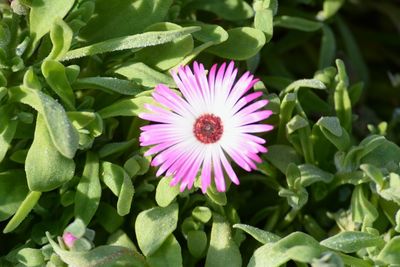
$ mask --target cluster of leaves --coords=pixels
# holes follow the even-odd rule
[[[392,73],[391,66],[399,67],[398,38],[400,11],[390,0],[381,4],[374,1],[349,3],[344,0],[307,0],[285,1],[268,0],[85,0],[0,0],[0,184],[1,266],[208,266],[280,266],[288,262],[301,266],[384,266],[400,264],[400,149],[395,142],[400,140],[398,102],[399,73]],[[276,130],[267,137],[270,144],[257,173],[240,173],[241,185],[219,194],[213,186],[204,196],[197,188],[181,193],[177,187],[169,187],[170,177],[158,179],[138,143],[139,129],[145,122],[137,117],[145,103],[152,102],[151,91],[159,83],[177,88],[167,71],[195,59],[207,65],[227,59],[237,60],[241,70],[249,69],[262,79],[254,88],[263,91],[274,114],[268,123],[276,125]],[[77,238],[71,248],[61,237],[65,232]],[[369,17],[382,13],[376,25]],[[380,116],[389,122],[380,122]]]

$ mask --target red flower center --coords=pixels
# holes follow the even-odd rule
[[[199,141],[205,144],[215,143],[216,142],[221,138],[223,131],[223,127],[221,119],[219,117],[212,114],[205,114],[197,118],[197,119],[194,124],[193,131],[194,134]]]

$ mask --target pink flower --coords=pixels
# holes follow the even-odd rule
[[[72,233],[68,232],[64,232],[63,236],[63,240],[66,246],[69,248],[73,247],[74,244],[77,239],[77,237],[75,237]]]
[[[152,161],[152,166],[160,166],[156,175],[172,176],[171,187],[179,183],[181,192],[187,187],[192,188],[197,174],[201,169],[201,189],[204,194],[210,185],[213,176],[217,190],[223,192],[226,188],[223,169],[234,184],[239,184],[239,180],[233,169],[227,156],[245,170],[250,171],[257,168],[255,162],[261,163],[261,159],[258,155],[259,152],[268,152],[264,146],[265,140],[252,134],[272,130],[273,126],[259,122],[267,118],[273,113],[269,110],[260,110],[267,104],[269,100],[255,100],[261,96],[262,92],[254,92],[246,94],[258,80],[253,77],[249,72],[245,73],[235,82],[238,71],[232,62],[227,66],[224,62],[217,71],[217,65],[213,65],[207,76],[203,65],[195,62],[193,66],[194,72],[187,66],[179,68],[177,72],[171,72],[183,98],[163,84],[158,85],[152,95],[155,100],[164,107],[147,104],[145,106],[151,113],[139,114],[140,118],[154,122],[154,124],[141,127],[142,132],[140,136],[141,146],[152,146],[144,155],[156,155]]]

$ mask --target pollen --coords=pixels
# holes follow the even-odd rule
[[[223,125],[221,120],[219,117],[212,114],[204,114],[199,117],[195,122],[193,128],[193,132],[196,138],[202,143],[207,144],[211,144],[217,142],[221,137],[223,133]]]

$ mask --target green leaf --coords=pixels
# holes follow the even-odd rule
[[[259,30],[263,31],[266,36],[266,40],[267,44],[272,38],[273,34],[273,11],[270,9],[262,9],[257,11],[256,10],[254,21],[254,27]]]
[[[210,47],[206,51],[216,55],[220,57],[225,58],[236,60],[245,60],[252,57],[258,53],[260,49],[264,46],[266,40],[265,36],[263,32],[257,29],[248,27],[241,27],[228,30],[229,37],[226,41],[218,45]],[[237,49],[239,47],[242,49]]]
[[[117,211],[120,216],[124,216],[128,214],[129,214],[131,207],[132,201],[135,191],[134,187],[130,178],[127,174],[128,173],[124,172],[124,179],[118,197],[117,207]]]
[[[23,264],[23,266],[33,266],[31,267],[39,266],[43,266],[45,263],[44,255],[40,249],[26,248],[22,248],[24,249],[19,250],[16,256],[16,258],[20,264]]]
[[[155,199],[158,205],[162,207],[166,207],[175,199],[178,194],[179,196],[179,186],[170,186],[171,178],[172,177],[163,177],[159,182],[157,186],[156,191]]]
[[[68,12],[74,4],[75,0],[58,0],[48,1],[36,0],[32,0],[30,7],[29,22],[31,38],[32,38],[32,47],[36,47],[39,40],[47,33],[48,33],[53,26],[59,19],[64,17]]]
[[[138,175],[141,169],[141,165],[139,164],[138,159],[140,159],[140,156],[136,156],[130,158],[125,162],[123,168],[124,166],[125,171],[129,174],[130,177],[134,177],[134,176]]]
[[[320,181],[325,183],[329,183],[333,180],[334,176],[334,175],[328,172],[322,170],[314,165],[310,164],[301,164],[303,165],[298,165],[301,175],[301,184],[305,187],[306,187],[316,182]]]
[[[292,134],[300,129],[304,128],[309,127],[309,125],[308,120],[299,115],[295,115],[286,125],[287,133],[288,135]]]
[[[378,194],[384,198],[384,199],[393,201],[400,205],[400,180],[400,176],[396,173],[391,172],[382,189],[379,188]]]
[[[60,19],[56,19],[50,31],[50,37],[53,45],[52,49],[50,53],[46,58],[46,60],[58,60],[64,56],[68,51],[70,48],[73,36],[73,33],[71,29],[68,25],[67,23]]]
[[[332,66],[336,52],[336,43],[335,36],[333,32],[329,26],[325,25],[322,28],[323,33],[322,35],[320,52],[319,57],[319,69],[322,69],[327,67]]]
[[[101,148],[100,149],[98,152],[100,158],[104,158],[114,154],[117,154],[123,152],[128,149],[132,147],[137,141],[135,138],[127,141],[112,143],[108,143]]]
[[[167,207],[163,208],[157,207],[147,210],[140,212],[136,219],[135,226],[135,231],[139,247],[145,256],[149,256],[156,252],[169,237],[172,232],[176,229],[178,218],[178,205],[175,203]]]
[[[0,195],[2,196],[0,199],[0,221],[4,221],[13,215],[21,204],[28,192],[28,188],[26,182],[25,173],[21,170],[8,170],[10,171],[0,173]]]
[[[214,13],[218,16],[226,20],[236,21],[240,20],[244,20],[253,17],[253,10],[250,5],[246,2],[242,0],[223,0],[219,1],[209,0],[195,0],[190,3],[189,7],[192,9],[198,9]]]
[[[18,208],[14,215],[11,219],[6,226],[3,231],[4,234],[11,232],[15,230],[28,215],[38,201],[42,193],[41,192],[31,191],[25,198],[21,204]]]
[[[225,206],[227,203],[227,198],[225,192],[218,192],[214,184],[212,184],[207,190],[206,194],[213,202],[221,206]]]
[[[124,76],[128,79],[140,85],[153,88],[159,84],[163,84],[171,88],[176,88],[176,85],[174,81],[170,76],[157,71],[151,68],[143,63],[139,62],[134,62],[132,63],[127,63],[118,68],[113,72]]]
[[[86,231],[86,226],[84,222],[79,218],[76,218],[75,220],[64,229],[64,233],[67,232],[68,232],[74,235],[75,237],[79,238],[83,237]]]
[[[228,39],[229,36],[227,32],[224,28],[218,25],[210,24],[206,24],[199,21],[191,21],[191,22],[187,24],[186,23],[183,25],[188,26],[200,26],[202,30],[192,33],[193,37],[198,40],[204,43],[211,42],[214,44],[218,44],[224,42]]]
[[[68,118],[71,122],[74,127],[79,130],[83,129],[93,122],[96,118],[96,113],[83,111],[79,112],[75,111],[71,112],[68,112],[67,114]]]
[[[348,150],[351,144],[349,135],[345,129],[340,125],[340,120],[336,117],[322,117],[317,121],[316,125],[318,125],[319,126],[321,131],[328,140],[340,150],[344,151]]]
[[[373,222],[378,218],[378,211],[374,205],[366,198],[363,192],[363,188],[362,185],[357,185],[354,190],[352,195],[351,204],[351,208],[353,221],[360,223],[364,223],[365,226],[367,226],[371,227]]]
[[[217,214],[213,214],[213,221],[210,240],[210,243],[206,258],[205,267],[220,267],[229,266],[234,267],[242,265],[242,260],[240,252],[238,247],[233,240],[232,232],[230,224],[221,216]]]
[[[260,266],[267,267],[277,267],[285,263],[291,259],[296,260],[302,262],[309,262],[313,259],[319,256],[323,252],[323,248],[319,245],[317,241],[308,235],[300,232],[294,232],[274,243],[268,243],[262,246],[255,251],[252,257],[249,262],[248,267],[256,267]]]
[[[150,266],[155,267],[179,267],[183,266],[182,263],[181,247],[175,237],[171,234],[157,250],[151,255],[146,258]]]
[[[264,157],[283,173],[285,174],[286,172],[287,167],[290,163],[299,164],[301,163],[301,159],[300,157],[292,147],[285,145],[272,145],[268,147],[269,152],[264,155]]]
[[[17,120],[12,118],[13,116],[12,111],[10,106],[6,105],[0,107],[0,162],[2,162],[5,157],[7,152],[11,146],[11,143],[13,139],[17,128],[18,122]]]
[[[31,66],[25,73],[23,79],[23,85],[26,87],[31,89],[42,90],[42,86],[40,81],[39,80],[39,79],[35,73],[33,68]]]
[[[338,73],[336,77],[337,83],[334,94],[334,99],[335,109],[338,119],[339,117],[340,122],[344,129],[351,133],[352,121],[352,113],[351,104],[347,88],[348,86],[348,78],[345,67],[344,62],[337,58],[336,62]]]
[[[110,205],[106,203],[102,202],[100,202],[99,207],[96,213],[96,220],[108,233],[112,233],[116,231],[123,224],[124,220],[117,212],[117,210]]]
[[[400,147],[396,145],[396,144],[385,139],[384,141],[367,154],[362,157],[361,162],[362,163],[367,163],[375,166],[379,168],[384,168],[386,167],[388,163],[393,162],[395,163],[400,162]]]
[[[360,167],[361,171],[362,169],[366,175],[373,181],[377,184],[378,190],[382,189],[383,188],[385,184],[384,177],[382,173],[378,168],[373,165],[369,164],[361,164]]]
[[[144,260],[140,256],[136,256],[133,252],[125,247],[119,246],[105,246],[105,245],[97,247],[93,250],[81,252],[77,251],[70,251],[62,249],[57,243],[53,240],[48,232],[46,232],[47,238],[55,253],[66,263],[70,266],[100,267],[124,266],[131,267],[143,267],[148,266],[142,261]]]
[[[54,145],[61,154],[68,158],[73,158],[78,147],[79,142],[79,138],[77,133],[68,119],[68,118],[63,107],[52,98],[45,94],[39,91],[23,87],[15,87],[10,90],[11,98],[13,101],[17,101],[31,106],[39,112],[43,117],[50,135],[52,141]]]
[[[299,182],[301,179],[301,174],[300,170],[298,166],[292,163],[291,163],[287,166],[286,173],[286,177],[287,183],[289,187],[295,189],[300,185]]]
[[[325,84],[320,81],[321,80],[313,79],[300,79],[302,80],[297,80],[288,85],[280,94],[281,95],[287,94],[288,93],[292,91],[296,91],[301,88],[303,87],[305,88],[309,88],[321,90],[325,90],[326,88]]]
[[[5,87],[0,86],[0,102],[8,93],[8,89]],[[0,75],[0,84],[1,82],[1,73]]]
[[[210,220],[212,216],[212,212],[211,211],[208,207],[198,206],[194,208],[192,212],[192,217],[205,224],[206,223]]]
[[[281,17],[276,17],[274,20],[274,26],[303,31],[308,32],[319,30],[323,25],[322,23],[305,19],[304,18],[287,16],[279,16]]]
[[[87,24],[80,32],[80,37],[92,43],[109,39],[143,32],[145,28],[152,24],[163,21],[166,16],[173,1],[171,0],[138,0],[134,1],[130,0],[115,0],[111,2],[108,0],[97,0],[95,3],[95,10],[94,15]]]
[[[140,113],[148,111],[144,108],[144,104],[148,103],[149,104],[156,104],[154,98],[147,96],[140,96],[128,99],[124,99],[116,102],[102,109],[98,112],[103,119],[119,116],[138,116]]]
[[[276,242],[281,239],[280,237],[270,232],[265,231],[249,225],[243,224],[237,224],[233,225],[233,228],[241,229],[242,230],[250,235],[258,241],[263,244],[272,243]]]
[[[205,252],[207,247],[207,236],[205,232],[200,230],[193,230],[188,232],[187,237],[187,243],[190,254],[194,256],[196,258],[201,258]]]
[[[139,255],[143,257],[143,261],[144,261],[144,257],[140,254],[139,254],[135,245],[130,238],[125,232],[121,230],[117,230],[117,231],[110,235],[107,241],[108,246],[109,245],[122,246],[127,248],[135,252]]]
[[[30,190],[44,192],[55,189],[72,179],[75,171],[75,164],[73,160],[64,156],[57,150],[52,141],[42,115],[38,114],[36,124],[34,139],[32,144],[28,152],[25,162],[25,170],[26,172],[28,185]]]
[[[87,226],[94,215],[97,211],[100,200],[101,194],[101,187],[99,179],[99,160],[97,155],[92,152],[87,152],[86,157],[86,161],[82,176],[77,187],[75,198],[75,206],[74,211],[75,217],[82,219]]]
[[[320,244],[328,248],[346,253],[352,253],[357,251],[363,248],[379,246],[385,242],[378,236],[374,235],[364,232],[360,232],[346,231],[347,232],[342,232],[320,242]]]
[[[320,20],[326,20],[328,19],[337,13],[337,12],[341,7],[345,1],[343,0],[324,0],[323,6],[323,10],[319,12],[318,11],[317,18]]]
[[[65,105],[69,110],[75,110],[75,97],[66,75],[65,68],[62,64],[57,61],[49,60],[45,60],[41,66],[42,72],[47,82],[53,90],[61,99]]]
[[[60,60],[67,60],[109,52],[130,49],[135,49],[158,45],[170,42],[184,36],[201,29],[198,27],[187,27],[182,29],[167,31],[162,31],[148,32],[140,34],[133,35],[116,38],[72,50],[71,50]]]
[[[391,239],[385,246],[381,251],[378,256],[378,259],[388,264],[400,264],[400,253],[399,255],[400,247],[400,237],[396,236]]]
[[[161,70],[167,70],[178,64],[183,58],[191,52],[193,48],[193,39],[191,35],[185,35],[180,38],[176,38],[170,42],[156,46],[150,47],[146,47],[142,49],[135,54],[135,60],[142,62],[151,67]],[[159,23],[149,26],[145,31],[164,31],[166,32],[174,30],[180,30],[183,28],[176,24],[171,23],[167,22]]]
[[[88,78],[83,78],[76,80],[73,84],[74,89],[96,89],[101,90],[107,93],[117,93],[123,95],[136,95],[142,91],[140,87],[133,83],[129,81],[115,78],[111,77],[86,77]]]

